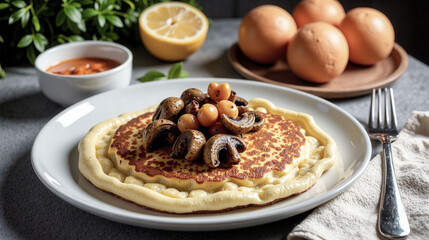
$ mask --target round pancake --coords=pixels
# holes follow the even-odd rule
[[[249,206],[262,206],[270,204],[305,191],[315,184],[322,174],[334,164],[336,157],[336,143],[318,127],[310,115],[278,108],[265,99],[254,99],[249,101],[250,107],[267,113],[267,127],[255,133],[250,133],[243,136],[248,145],[247,150],[241,154],[242,160],[238,165],[224,169],[211,169],[198,162],[190,163],[183,160],[170,158],[168,147],[148,154],[141,150],[139,137],[144,126],[150,122],[150,117],[156,106],[136,112],[124,114],[100,123],[92,128],[79,144],[79,169],[85,178],[98,188],[147,208],[170,213],[216,212]]]
[[[124,171],[132,171],[134,175],[146,181],[151,181],[155,178],[171,187],[182,190],[189,190],[202,189],[208,191],[212,191],[222,186],[225,181],[238,183],[245,186],[254,186],[263,181],[265,183],[273,181],[273,173],[279,177],[285,174],[284,170],[296,159],[300,159],[300,151],[306,140],[299,126],[281,116],[268,113],[263,114],[266,120],[264,126],[260,131],[243,134],[242,137],[247,145],[247,150],[240,154],[241,160],[238,164],[228,168],[210,168],[201,159],[192,162],[181,159],[170,158],[171,146],[165,147],[152,152],[145,152],[142,141],[142,132],[151,121],[154,112],[149,112],[135,118],[118,128],[114,135],[108,152],[115,155],[116,163]]]

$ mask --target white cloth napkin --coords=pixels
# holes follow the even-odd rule
[[[369,164],[362,176],[346,191],[335,198],[314,210],[303,222],[296,226],[287,237],[288,240],[307,239],[319,240],[338,239],[379,239],[381,235],[377,235],[377,218],[381,184],[381,156],[379,153]],[[413,112],[407,121],[397,140],[392,145],[395,171],[400,192],[407,214],[411,229],[411,233],[408,239],[429,239],[429,112]]]

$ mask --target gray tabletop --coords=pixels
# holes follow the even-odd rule
[[[60,199],[51,192],[41,183],[32,169],[30,156],[32,145],[39,131],[49,120],[64,109],[46,98],[40,91],[34,68],[18,67],[14,68],[6,68],[7,78],[0,81],[0,205],[0,239],[75,239],[79,238],[88,239],[216,239],[284,239],[294,226],[304,219],[311,211],[287,219],[249,228],[211,232],[188,232],[166,231],[131,226],[101,218],[79,209]],[[227,58],[227,50],[236,40],[240,19],[215,20],[202,48],[184,62],[184,69],[188,71],[191,77],[206,77],[243,78],[230,65]],[[403,126],[411,111],[429,111],[429,67],[409,55],[409,65],[407,71],[391,85],[395,90],[399,126]],[[135,80],[149,70],[157,69],[166,73],[171,64],[159,61],[149,55],[143,47],[132,49],[135,57],[132,84],[140,84]],[[364,125],[367,119],[370,97],[368,95],[349,99],[331,101],[352,115]],[[374,143],[373,155],[378,153],[378,145]]]

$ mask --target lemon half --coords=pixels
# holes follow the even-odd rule
[[[140,14],[139,21],[139,27],[142,40],[147,50],[157,58],[168,61],[176,61],[185,59],[201,47],[206,37],[208,29],[208,21],[206,17],[201,11],[190,5],[182,2],[163,2],[153,5],[146,9]]]

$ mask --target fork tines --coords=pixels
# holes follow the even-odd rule
[[[397,125],[396,113],[395,106],[393,90],[392,88],[385,88],[383,89],[373,89],[372,93],[371,102],[371,107],[369,119],[369,128],[374,130],[379,129],[396,129]]]

